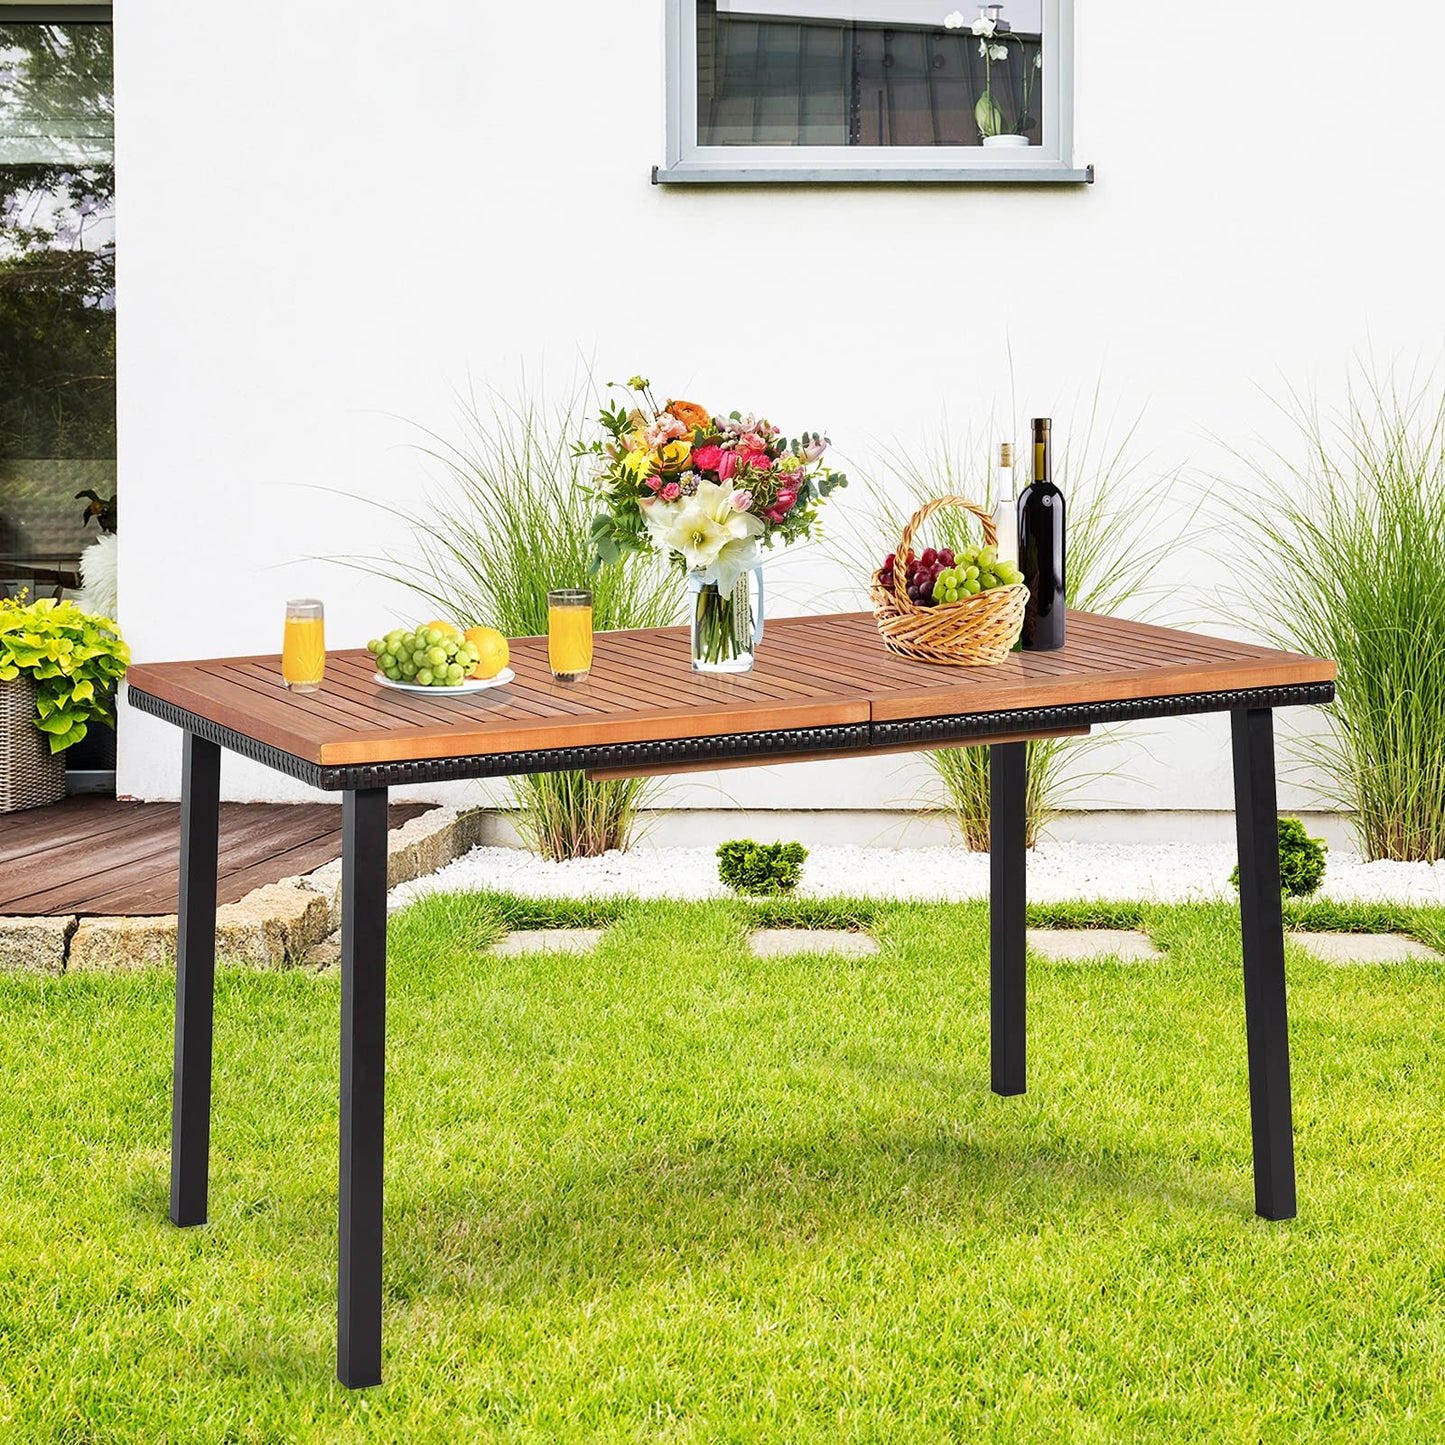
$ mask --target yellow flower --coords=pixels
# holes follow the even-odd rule
[[[690,459],[691,449],[691,442],[687,440],[677,440],[662,446],[656,453],[656,470],[664,472],[675,472],[684,469]]]
[[[635,448],[626,455],[623,462],[624,468],[638,478],[645,477],[651,469],[652,455],[646,448]]]

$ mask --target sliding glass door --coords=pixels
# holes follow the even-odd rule
[[[115,362],[115,283],[112,30],[105,15],[98,7],[0,5],[0,594],[28,588],[32,596],[62,595],[79,587],[80,551],[116,525]]]

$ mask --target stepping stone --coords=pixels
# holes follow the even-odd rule
[[[595,950],[602,936],[602,929],[576,928],[556,928],[535,930],[518,930],[507,933],[491,949],[495,955],[507,957],[546,952],[590,953]]]
[[[1156,961],[1164,957],[1145,933],[1129,930],[1097,929],[1028,929],[1026,935],[1028,947],[1051,960],[1081,960],[1106,956],[1116,956],[1126,961]]]
[[[1323,933],[1299,932],[1285,935],[1320,961],[1338,964],[1379,963],[1394,963],[1414,960],[1445,961],[1440,954],[1411,938],[1392,934]]]
[[[876,940],[866,933],[823,929],[761,929],[750,933],[749,942],[754,954],[760,958],[801,954],[832,954],[847,957],[863,957],[875,954],[880,950]]]

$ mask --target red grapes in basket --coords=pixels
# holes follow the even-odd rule
[[[907,596],[915,605],[928,606],[958,602],[989,588],[1019,584],[1023,576],[1014,563],[999,558],[994,546],[969,547],[957,555],[949,548],[927,548],[917,557],[911,548],[905,558]],[[891,589],[894,585],[893,572],[896,555],[891,553],[884,560],[879,576],[883,584]]]

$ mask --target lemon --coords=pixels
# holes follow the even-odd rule
[[[478,679],[489,679],[495,677],[509,664],[509,647],[507,638],[497,630],[487,627],[472,627],[465,632],[465,638],[477,651],[478,659],[468,676]]]

